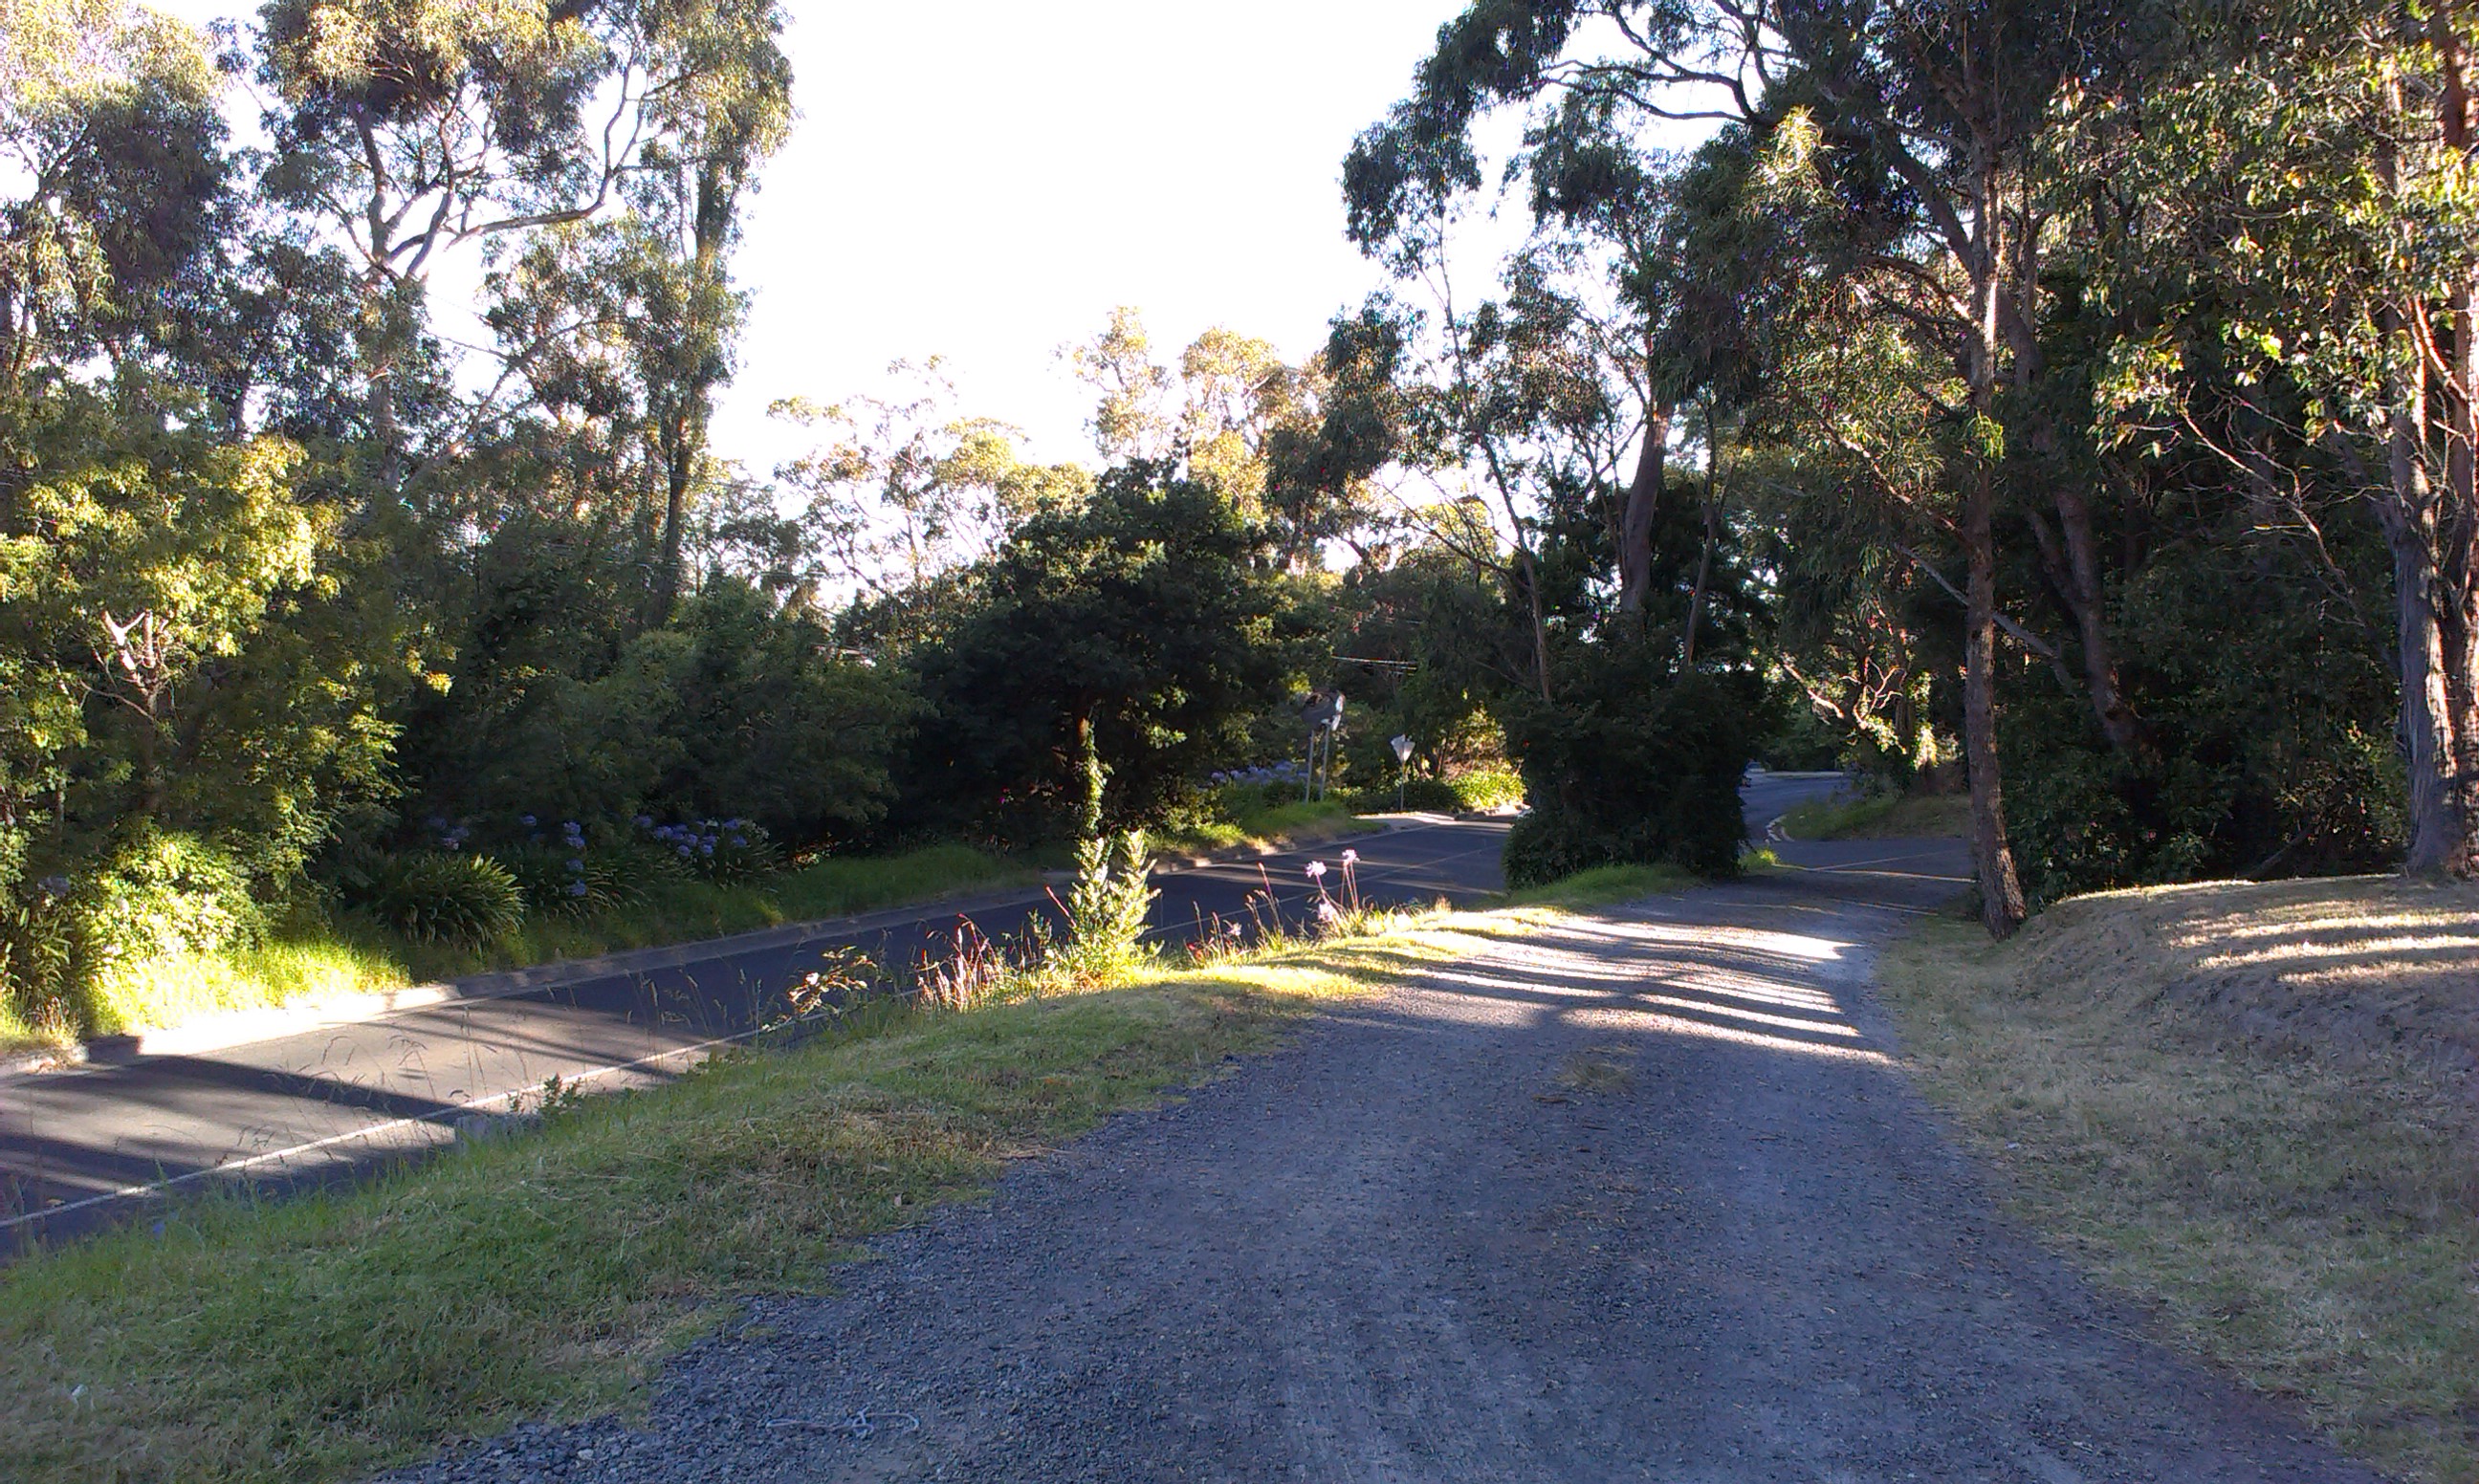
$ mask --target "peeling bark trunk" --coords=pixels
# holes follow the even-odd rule
[[[1652,524],[1666,473],[1666,447],[1674,408],[1663,399],[1648,405],[1644,445],[1633,480],[1629,486],[1622,525],[1619,555],[1622,612],[1642,613],[1650,582]]]

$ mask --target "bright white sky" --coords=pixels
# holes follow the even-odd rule
[[[736,383],[726,394],[714,432],[714,450],[760,476],[805,447],[806,435],[766,418],[769,401],[801,394],[822,401],[882,387],[889,361],[944,356],[965,411],[1017,422],[1041,459],[1087,458],[1090,396],[1055,361],[1057,347],[1096,332],[1114,304],[1141,309],[1161,361],[1214,323],[1266,338],[1292,361],[1315,352],[1335,311],[1357,303],[1383,276],[1342,238],[1339,166],[1353,138],[1407,90],[1414,66],[1465,0],[1271,0],[1215,8],[1163,0],[953,0],[928,5],[786,0],[800,122],[749,211],[736,274],[754,299]],[[243,8],[224,0],[155,0],[160,8],[198,22]],[[471,282],[472,265],[454,265],[434,281],[438,293]]]

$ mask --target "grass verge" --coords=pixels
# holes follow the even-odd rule
[[[1155,847],[1168,854],[1195,854],[1244,847],[1270,849],[1295,846],[1358,832],[1367,828],[1345,803],[1334,798],[1313,802],[1296,801],[1233,809],[1220,817],[1181,819],[1152,836]]]
[[[1668,864],[1614,865],[1593,868],[1544,885],[1511,891],[1503,899],[1508,907],[1543,907],[1578,911],[1631,901],[1656,893],[1682,890],[1703,883],[1703,879],[1680,867]]]
[[[760,881],[731,884],[658,879],[633,903],[582,917],[531,913],[514,934],[482,948],[411,941],[362,921],[306,916],[285,925],[264,945],[212,958],[180,955],[138,965],[97,986],[88,1027],[34,1027],[13,1012],[0,1018],[0,1051],[65,1042],[78,1033],[108,1034],[181,1025],[214,1013],[268,1008],[305,999],[381,991],[483,971],[710,938],[786,923],[849,915],[963,892],[1033,885],[1039,874],[1030,866],[958,844],[938,844],[896,856],[826,859]]]
[[[127,1230],[30,1258],[0,1273],[0,1414],[11,1418],[10,1476],[34,1484],[346,1478],[526,1417],[624,1407],[658,1359],[741,1292],[818,1290],[859,1240],[919,1218],[933,1203],[983,1191],[1009,1158],[1030,1154],[1216,1070],[1225,1056],[1263,1048],[1318,1001],[1453,952],[1452,939],[1418,924],[1407,931],[1185,971],[1155,971],[1123,986],[943,1013],[892,1009],[831,1040],[726,1057],[666,1087],[565,1106],[531,1134],[472,1146],[353,1190],[263,1203],[230,1196],[179,1207],[159,1231]]]
[[[1968,800],[1960,796],[1882,794],[1857,800],[1812,800],[1795,806],[1781,817],[1782,830],[1793,838],[1804,840],[1861,838],[1910,838],[1965,834],[1968,828]]]
[[[2479,1123],[2470,1089],[2479,1058],[2479,891],[2367,881],[2215,884],[2105,894],[2056,906],[2008,944],[1992,946],[1970,925],[1934,921],[1887,954],[1878,977],[1923,1085],[1983,1155],[2006,1171],[2018,1210],[2104,1282],[2149,1301],[2173,1338],[2267,1392],[2293,1398],[2344,1446],[2401,1475],[2464,1484],[2479,1475]]]

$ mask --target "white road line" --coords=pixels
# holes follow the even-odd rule
[[[374,1139],[392,1131],[448,1119],[460,1113],[482,1111],[522,1098],[527,1086],[421,1113],[378,1123],[152,1182],[131,1185],[0,1220],[0,1231],[99,1206],[142,1197],[214,1176],[233,1175],[326,1148]],[[752,1037],[769,1028],[763,1027],[716,1037],[623,1062],[564,1076],[563,1083],[585,1083]],[[1419,862],[1380,868],[1377,880],[1482,853],[1493,847],[1483,846]],[[1146,936],[1183,931],[1175,926],[1147,932]]]
[[[141,1197],[213,1176],[230,1175],[328,1147],[372,1139],[388,1132],[443,1120],[461,1113],[482,1111],[522,1098],[527,1087],[458,1103],[428,1113],[365,1126],[284,1148],[151,1182],[128,1186],[0,1220],[0,1231],[101,1205]],[[585,1083],[752,1037],[771,1028],[761,1027],[562,1077],[563,1085]]]

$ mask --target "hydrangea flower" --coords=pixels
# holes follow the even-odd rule
[[[586,883],[580,882],[572,883],[566,889],[569,895],[573,897],[583,897],[588,894],[589,888]]]

